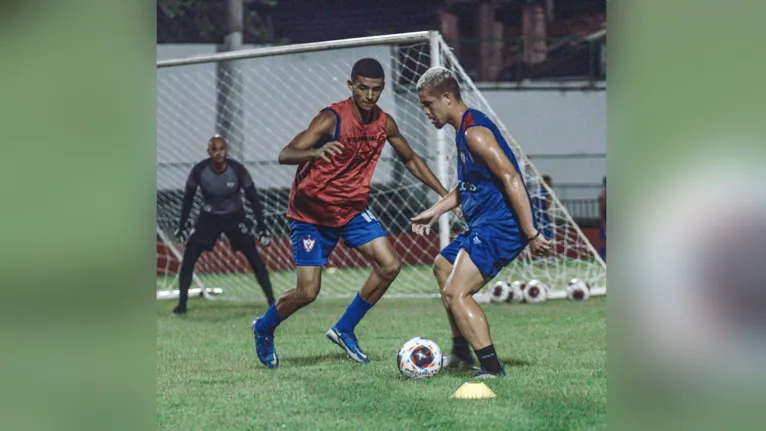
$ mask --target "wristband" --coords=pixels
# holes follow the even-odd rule
[[[533,238],[528,238],[528,241],[531,242],[535,240],[540,234],[541,232],[538,230],[537,234],[532,237]]]

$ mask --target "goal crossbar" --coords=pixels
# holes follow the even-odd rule
[[[306,43],[282,46],[257,48],[177,59],[158,61],[157,68],[161,68],[186,65],[264,57],[320,51],[326,50],[389,44],[426,42],[434,35],[439,33],[435,31],[421,31],[414,32],[375,36]]]

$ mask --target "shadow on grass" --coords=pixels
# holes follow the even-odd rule
[[[528,366],[533,364],[527,361],[518,359],[512,359],[514,358],[510,359],[504,359],[500,361],[502,365],[512,367],[523,367]]]

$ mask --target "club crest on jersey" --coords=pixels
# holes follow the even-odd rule
[[[228,182],[226,183],[227,187],[231,188],[235,187],[235,182]]]
[[[306,252],[310,252],[312,251],[316,242],[316,239],[309,238],[305,238],[302,240],[304,248]]]

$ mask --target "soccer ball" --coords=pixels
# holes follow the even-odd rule
[[[546,284],[539,280],[531,280],[524,290],[524,297],[527,303],[533,303],[531,304],[540,303],[546,301],[548,297],[548,288]]]
[[[491,294],[490,298],[492,302],[505,302],[508,300],[510,293],[510,286],[506,282],[502,281],[498,281],[493,284],[490,290]]]
[[[570,301],[581,301],[588,300],[590,296],[590,286],[586,281],[574,278],[570,281],[566,289],[567,297]]]
[[[513,303],[521,303],[524,299],[524,294],[523,290],[524,290],[526,286],[523,282],[519,281],[515,281],[510,284],[510,289],[508,297],[506,302]]]
[[[401,373],[407,377],[415,379],[429,378],[435,375],[441,370],[443,362],[443,356],[439,347],[434,341],[420,337],[416,337],[403,344],[397,356],[398,367]]]

